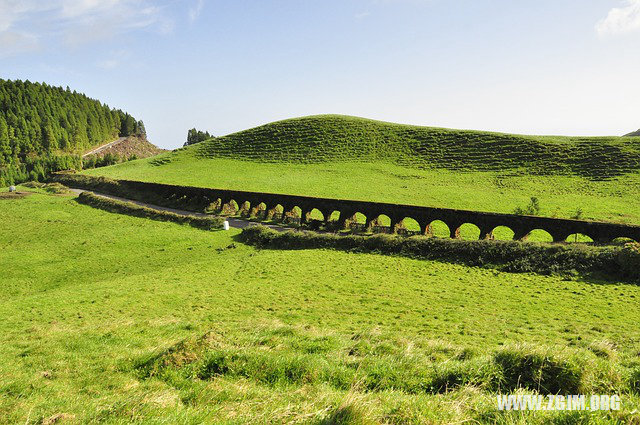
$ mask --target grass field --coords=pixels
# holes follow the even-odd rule
[[[635,423],[640,399],[640,340],[638,300],[640,287],[589,280],[502,273],[491,270],[396,257],[319,250],[259,251],[235,241],[237,231],[213,232],[103,212],[78,203],[71,197],[37,193],[18,199],[0,198],[0,271],[0,303],[2,351],[0,355],[0,417],[3,423],[203,423],[446,423],[470,421],[493,423]],[[536,382],[551,389],[592,393],[621,393],[624,405],[620,412],[498,413],[494,395],[499,390],[531,392]],[[531,372],[531,359],[552,365],[539,380],[514,378],[510,366]]]
[[[532,196],[540,199],[540,215],[572,218],[581,209],[583,218],[640,225],[640,138],[574,138],[518,136],[395,125],[347,117],[326,116],[284,121],[215,139],[158,157],[87,171],[91,174],[118,178],[219,188],[319,196],[510,213],[528,204]]]

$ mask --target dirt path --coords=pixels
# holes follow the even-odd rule
[[[129,137],[120,137],[119,139],[96,148],[88,152],[83,155],[83,158],[88,156],[97,154],[104,150],[116,145],[122,142],[128,138]]]
[[[100,197],[136,204],[140,206],[162,211],[172,212],[173,213],[184,216],[203,217],[210,217],[213,215],[164,207],[138,201],[128,199],[106,194],[91,192]],[[294,230],[291,228],[275,225],[263,223],[259,223],[232,217],[224,217],[229,223],[231,227],[241,229],[259,224],[278,231],[283,231]],[[71,191],[77,194],[85,192],[86,190],[70,188]]]

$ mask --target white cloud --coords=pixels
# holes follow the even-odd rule
[[[189,18],[191,22],[194,22],[200,15],[204,7],[204,0],[196,0],[196,2],[189,10]]]
[[[596,30],[598,34],[602,36],[610,34],[620,34],[640,30],[640,0],[626,0],[626,5],[622,7],[612,8],[609,12],[606,18],[603,19],[596,24]]]
[[[111,53],[111,55],[106,59],[97,62],[96,65],[97,67],[108,70],[114,69],[118,67],[122,64],[129,61],[131,58],[131,53],[126,50],[119,50]]]
[[[172,31],[173,27],[172,21],[163,15],[163,6],[157,6],[158,1],[142,0],[0,0],[0,56],[31,50],[35,46],[54,43],[63,43],[70,46],[75,46],[109,38],[133,31],[143,29],[155,30],[164,33]]]
[[[49,5],[30,0],[0,0],[0,33],[7,31],[13,27],[23,19],[27,14],[35,14],[50,9]]]
[[[39,45],[38,41],[33,35],[10,31],[0,32],[0,57],[9,56],[14,54],[38,49]]]
[[[61,15],[66,18],[74,18],[103,13],[108,13],[124,3],[119,0],[62,0],[62,6]]]

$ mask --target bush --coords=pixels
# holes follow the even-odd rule
[[[132,203],[101,197],[89,192],[82,192],[78,198],[78,202],[110,212],[126,214],[137,217],[146,218],[159,221],[166,221],[175,222],[181,224],[187,224],[193,227],[205,230],[221,229],[223,224],[223,219],[216,217],[205,217],[185,216],[166,211],[162,211],[140,206]]]
[[[621,277],[634,281],[640,281],[640,268],[628,266],[623,276],[620,272],[620,261],[637,261],[640,257],[635,248],[626,248],[623,254],[621,247],[593,247],[566,245],[554,245],[508,241],[489,241],[485,240],[471,241],[435,238],[420,236],[405,238],[393,235],[355,236],[344,236],[311,232],[278,232],[263,226],[255,226],[243,229],[241,237],[244,242],[261,248],[282,249],[309,249],[313,248],[332,249],[359,252],[370,252],[391,255],[399,255],[422,259],[448,261],[473,266],[495,267],[508,272],[533,272],[542,274],[579,272],[604,274],[617,278]]]
[[[22,184],[25,187],[34,189],[41,188],[44,186],[44,183],[40,183],[36,181],[29,181]]]
[[[621,272],[628,276],[634,277],[633,276],[637,277],[639,273],[640,267],[640,243],[633,242],[625,244],[623,248],[619,252],[616,260],[620,267]]]
[[[58,194],[62,195],[66,194],[70,194],[71,192],[67,187],[61,184],[56,182],[52,183],[42,183],[35,181],[31,181],[21,184],[25,187],[33,189],[41,189],[51,194]]]
[[[521,348],[507,348],[496,352],[493,356],[493,361],[498,368],[497,378],[494,385],[498,391],[512,391],[519,388],[523,388],[545,394],[578,394],[581,387],[583,372],[581,363],[576,359],[546,352],[525,350]]]
[[[514,214],[519,215],[539,215],[541,207],[540,206],[539,201],[537,197],[530,197],[530,203],[524,208],[518,207],[514,210]]]

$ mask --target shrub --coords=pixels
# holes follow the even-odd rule
[[[223,224],[223,219],[216,217],[206,217],[186,216],[173,213],[140,206],[132,203],[101,197],[89,192],[82,192],[78,198],[78,202],[87,205],[111,212],[125,214],[137,217],[146,218],[161,221],[167,221],[190,225],[190,226],[205,230],[221,229]]]
[[[637,262],[640,257],[635,247],[628,247],[623,254],[620,247],[593,247],[566,245],[554,245],[508,241],[470,241],[417,236],[406,238],[393,235],[380,234],[372,236],[344,236],[303,231],[278,232],[263,226],[254,226],[243,229],[241,237],[244,242],[261,248],[282,249],[309,249],[313,248],[330,249],[359,252],[370,252],[391,255],[399,255],[422,259],[446,261],[474,266],[495,267],[508,272],[533,272],[542,274],[579,272],[605,274],[609,276],[626,278],[632,281],[640,281],[640,267],[625,269],[624,277],[620,272],[620,261],[626,261],[630,258]]]
[[[67,187],[59,183],[47,183],[42,186],[43,189],[47,192],[53,194],[70,194],[71,192]]]
[[[498,368],[497,378],[494,385],[498,391],[512,391],[518,388],[523,388],[549,394],[578,394],[581,387],[583,372],[582,365],[576,359],[541,351],[530,351],[518,347],[514,348],[506,348],[493,354],[493,361]]]
[[[42,183],[35,181],[30,181],[22,184],[23,186],[28,188],[35,189],[42,189],[48,193],[55,194],[67,194],[71,193],[69,189],[65,186],[61,184],[56,182],[52,183]]]
[[[44,183],[42,183],[35,181],[29,181],[22,184],[25,187],[34,189],[41,188],[44,186]]]
[[[522,208],[523,207],[518,207],[514,210],[514,214],[519,215],[539,215],[541,207],[540,206],[539,201],[537,197],[530,197],[530,203],[526,207]]]
[[[627,276],[636,277],[640,274],[640,243],[633,242],[625,244],[623,248],[619,251],[616,259],[617,263],[620,267],[621,272]]]

